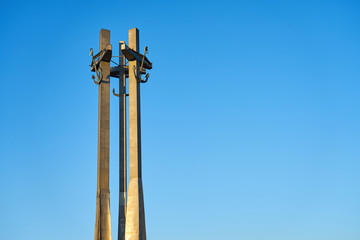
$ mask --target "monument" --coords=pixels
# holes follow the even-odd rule
[[[119,98],[119,210],[118,233],[118,240],[146,240],[146,235],[144,202],[142,180],[141,147],[140,91],[140,84],[148,81],[149,75],[145,70],[152,69],[152,63],[146,58],[147,47],[144,48],[144,54],[139,53],[139,31],[137,28],[129,29],[129,36],[128,45],[123,41],[119,41],[119,62],[115,67],[110,67],[110,62],[112,62],[112,47],[110,43],[110,31],[103,29],[100,32],[100,51],[95,56],[90,48],[90,55],[92,56],[91,71],[95,72],[96,76],[92,76],[94,83],[99,86],[98,145],[97,184],[95,232],[94,240],[111,240],[110,194],[109,187],[109,114],[110,110],[109,106],[110,94],[110,77],[119,78],[119,94],[116,94],[113,88],[113,94]],[[127,142],[126,131],[128,128],[129,134],[129,184],[127,187]],[[126,111],[127,105],[129,109],[129,118],[128,116],[129,127],[127,128],[126,123],[127,118]],[[126,92],[127,87],[126,80],[128,77],[128,95]],[[140,78],[144,74],[146,74],[144,79]],[[125,64],[128,59],[128,66]],[[126,100],[128,96],[128,105]]]

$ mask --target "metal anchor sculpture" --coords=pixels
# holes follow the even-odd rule
[[[148,80],[149,76],[148,72],[145,76],[145,80],[141,79],[141,75],[146,73],[146,69],[152,69],[152,63],[148,60],[146,56],[145,56],[148,51],[148,47],[145,47],[144,49],[144,53],[143,55],[135,51],[130,48],[125,44],[124,43],[121,47],[121,50],[126,58],[130,61],[136,60],[140,62],[141,61],[140,69],[139,74],[140,75],[136,74],[136,69],[134,68],[133,70],[135,74],[137,80],[142,83],[146,83]]]
[[[120,94],[115,93],[115,89],[113,87],[113,95],[117,97],[120,97]],[[125,96],[129,96],[129,94],[125,94]]]
[[[138,76],[135,72],[135,67],[134,69],[134,73],[138,81],[142,83],[146,83],[147,82],[149,77],[149,73],[148,72],[145,76],[145,80],[141,79],[141,75],[144,69],[143,69],[145,57],[146,53],[148,53],[148,48],[147,45],[144,49],[144,53],[142,59],[142,61],[140,67],[140,76]],[[152,68],[152,65],[151,66]]]
[[[126,44],[122,44],[121,46],[121,50],[124,55],[129,61],[134,60],[139,60],[139,62],[141,58],[141,63],[140,67],[139,74],[136,74],[136,70],[135,65],[133,69],[134,73],[134,74],[138,82],[142,83],[146,83],[150,77],[149,73],[146,73],[146,69],[152,69],[152,64],[146,57],[147,52],[148,54],[148,49],[147,45],[144,49],[144,53],[143,55],[129,48]],[[110,75],[115,77],[115,76],[118,71],[118,67],[115,67],[111,68],[111,70],[112,75]],[[129,68],[128,70],[128,66],[124,66],[125,73],[128,74]],[[113,89],[113,95],[119,97],[120,95],[115,93],[115,89]],[[146,74],[144,79],[140,78],[142,74]],[[128,96],[128,94],[125,95]]]
[[[90,54],[88,54],[92,57],[92,61],[90,65],[88,66],[91,66],[91,71],[96,73],[96,81],[94,75],[92,75],[92,78],[94,82],[96,85],[100,84],[103,80],[102,70],[100,66],[100,63],[101,61],[110,62],[112,54],[112,47],[109,43],[107,46],[94,56],[93,54],[93,50],[94,49],[90,48]]]

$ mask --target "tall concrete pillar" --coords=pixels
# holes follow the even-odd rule
[[[118,228],[118,240],[125,240],[125,233],[126,211],[126,204],[127,182],[127,165],[126,140],[126,77],[124,69],[126,61],[126,59],[121,50],[121,45],[126,43],[124,41],[120,41],[119,44],[119,98],[119,205]]]
[[[97,183],[96,208],[96,219],[94,240],[111,240],[111,229],[110,206],[109,176],[109,117],[110,108],[109,110],[110,94],[110,62],[100,61],[100,67],[102,71],[102,80],[99,85],[99,94],[98,117],[98,150]],[[101,29],[100,34],[100,50],[104,49],[110,42],[110,30]]]
[[[126,216],[125,239],[128,240],[146,240],[145,218],[142,179],[141,156],[141,132],[140,109],[140,83],[137,79],[136,75],[140,75],[139,70],[140,64],[137,60],[129,61],[129,152],[130,174],[127,203]],[[135,51],[139,52],[139,32],[137,28],[129,29],[129,48]]]

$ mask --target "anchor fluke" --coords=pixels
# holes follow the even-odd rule
[[[113,90],[113,95],[118,96],[116,97],[120,97],[120,94],[116,94],[115,91],[114,87]]]

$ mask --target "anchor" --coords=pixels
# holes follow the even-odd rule
[[[125,44],[122,44],[121,46],[121,50],[124,55],[127,59],[129,61],[138,60],[136,61],[141,61],[140,70],[139,69],[139,74],[136,73],[136,69],[135,67],[133,68],[134,74],[138,82],[142,83],[146,83],[148,81],[149,77],[149,73],[148,72],[145,76],[145,80],[143,79],[141,79],[141,75],[146,73],[146,69],[152,69],[152,63],[147,59],[146,55],[148,52],[148,47],[145,47],[144,50],[144,54],[141,54],[135,51],[130,48]]]
[[[150,77],[149,73],[146,73],[146,69],[152,69],[152,63],[147,59],[146,54],[148,53],[148,49],[147,45],[144,49],[144,54],[141,54],[131,49],[124,43],[120,45],[121,47],[121,51],[128,61],[136,60],[141,61],[139,72],[139,74],[136,73],[136,67],[133,68],[134,75],[137,81],[141,83],[146,83]],[[111,77],[119,77],[120,67],[121,66],[111,67],[110,73]],[[125,73],[126,79],[128,76],[129,66],[124,66],[122,67]],[[115,94],[115,89],[113,89],[113,95],[118,97],[121,95],[116,93]],[[145,75],[145,79],[140,78],[144,73]],[[129,96],[129,94],[125,94],[125,96]],[[113,57],[117,57],[119,56],[115,56]]]
[[[138,76],[136,73],[135,65],[133,69],[134,70],[134,74],[138,82],[142,83],[146,83],[147,82],[149,77],[149,73],[148,72],[145,76],[145,80],[141,79],[141,75],[145,73],[146,71],[147,70],[143,68],[144,64],[144,61],[146,57],[145,56],[148,51],[148,47],[146,46],[144,49],[144,54],[143,54],[141,63],[140,68],[140,72],[139,70],[140,74]]]
[[[92,61],[90,65],[92,73],[93,72],[95,72],[97,80],[95,80],[95,76],[93,75],[92,74],[92,78],[94,82],[96,85],[100,84],[103,80],[103,76],[101,67],[100,66],[100,62],[102,61],[106,62],[110,62],[112,54],[112,48],[111,44],[108,44],[107,46],[94,56],[93,54],[93,50],[91,47],[90,50],[89,56],[93,57],[92,58]]]

